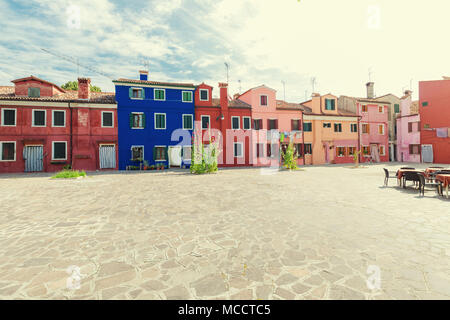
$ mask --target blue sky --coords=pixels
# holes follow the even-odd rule
[[[240,79],[242,91],[264,83],[278,91],[278,98],[283,99],[283,80],[286,84],[286,100],[302,101],[312,93],[311,78],[316,77],[315,90],[323,94],[328,93],[363,96],[370,71],[378,96],[390,92],[399,95],[411,85],[417,96],[417,80],[439,79],[444,75],[450,75],[450,43],[443,38],[449,32],[448,15],[450,4],[448,0],[340,0],[247,0],[214,0],[123,1],[101,0],[58,1],[50,0],[0,0],[0,85],[11,85],[11,80],[32,74],[61,85],[80,76],[88,77],[105,91],[113,89],[111,78],[127,77],[136,79],[139,70],[144,68],[143,61],[147,60],[150,67],[150,78],[156,80],[216,84],[226,80],[225,61],[230,64],[230,94],[238,92]],[[82,67],[77,71],[76,65],[43,52],[41,48],[78,59],[80,63],[108,74],[109,78],[94,73]],[[80,27],[74,29],[68,8],[75,4],[80,12]]]

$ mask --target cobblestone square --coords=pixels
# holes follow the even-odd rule
[[[91,174],[87,178],[72,180],[53,180],[46,174],[0,175],[0,299],[374,299],[450,299],[450,202],[429,190],[422,198],[416,190],[398,188],[392,179],[389,187],[383,187],[385,165],[393,172],[402,165],[390,163],[355,169],[345,166],[306,167],[301,171],[266,174],[254,168],[221,170],[217,174],[196,176],[184,171],[118,172]],[[379,270],[379,289],[369,287],[377,273],[372,270]]]

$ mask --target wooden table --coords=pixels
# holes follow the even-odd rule
[[[438,181],[442,182],[444,189],[445,187],[446,193],[446,198],[449,198],[449,194],[448,194],[450,182],[450,174],[438,174],[437,176],[436,174],[435,180]]]
[[[397,172],[397,182],[400,187],[402,186],[402,178],[404,173],[407,172],[424,173],[424,171],[423,170],[409,169],[399,169]],[[405,187],[404,185],[403,187]]]

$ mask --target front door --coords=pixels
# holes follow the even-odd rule
[[[116,167],[116,154],[115,145],[100,145],[99,150],[99,155],[100,169],[115,169]]]
[[[180,146],[170,146],[168,151],[169,155],[169,166],[172,167],[181,167],[182,159],[182,147]]]
[[[24,149],[23,153],[23,157],[25,161],[25,172],[38,172],[43,171],[43,146],[25,146]]]
[[[431,145],[422,145],[422,161],[425,163],[433,163],[434,158],[433,157],[433,146]]]
[[[379,148],[377,144],[372,144],[371,147],[371,152],[372,160],[375,162],[380,162]]]

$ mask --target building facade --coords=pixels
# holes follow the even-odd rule
[[[387,94],[382,96],[374,98],[375,100],[380,101],[384,101],[389,102],[388,107],[388,128],[389,150],[389,161],[396,161],[400,158],[397,158],[397,132],[398,130],[396,126],[397,124],[397,119],[400,115],[401,110],[400,103],[400,98],[393,94]]]
[[[179,83],[148,81],[148,72],[141,70],[139,80],[121,78],[112,82],[115,84],[118,116],[119,150],[119,170],[125,170],[131,167],[140,167],[147,164],[149,166],[182,167],[190,165],[190,151],[192,131],[194,127],[194,101],[195,85],[187,83]]]
[[[397,138],[397,151],[396,160],[403,162],[421,162],[420,127],[420,115],[416,113],[412,113],[412,104],[411,91],[406,91],[400,102],[400,115],[396,118]]]
[[[104,170],[117,169],[117,107],[113,93],[102,93],[90,92],[90,79],[78,78],[78,91],[64,90],[55,84],[35,77],[31,76],[11,81],[15,86],[5,87],[0,87],[0,172],[34,172],[45,171],[52,172],[61,170],[66,166],[70,166],[74,169],[93,170]]]
[[[322,95],[314,93],[311,100],[301,103],[305,108],[303,122],[303,126],[305,146],[305,164],[318,165],[336,163],[349,163],[353,162],[353,155],[358,149],[358,123],[359,117],[354,113],[347,111],[340,110],[337,97],[331,94]]]
[[[420,140],[422,148],[422,162],[446,163],[450,163],[450,79],[444,77],[444,80],[424,81],[419,81],[419,98],[420,132]]]

